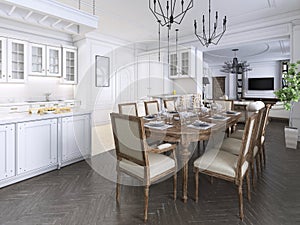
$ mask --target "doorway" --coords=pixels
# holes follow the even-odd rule
[[[213,77],[213,99],[219,99],[219,98],[224,96],[225,94],[225,81],[226,77],[225,76],[223,77]]]

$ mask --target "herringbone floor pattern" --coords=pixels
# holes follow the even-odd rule
[[[271,122],[268,127],[266,140],[267,158],[267,165],[258,181],[256,190],[252,190],[252,201],[248,202],[245,196],[245,218],[243,222],[238,219],[238,200],[236,188],[230,183],[215,179],[212,185],[206,176],[200,176],[200,182],[199,203],[195,203],[193,199],[194,191],[194,182],[192,169],[190,169],[189,190],[190,198],[185,205],[180,199],[181,193],[181,173],[179,173],[178,188],[179,188],[178,199],[174,202],[172,198],[172,179],[151,186],[150,190],[149,213],[149,224],[171,225],[198,224],[208,225],[213,224],[281,225],[300,224],[300,153],[299,148],[295,150],[286,150],[284,146],[283,131],[284,123],[278,122]],[[66,167],[58,171],[54,171],[14,185],[4,188],[0,190],[0,225],[7,225],[101,225],[127,225],[143,224],[143,187],[137,187],[123,186],[121,192],[121,206],[117,207],[115,201],[115,184],[102,177],[97,173],[85,162],[82,162]],[[101,168],[101,158],[99,164]]]

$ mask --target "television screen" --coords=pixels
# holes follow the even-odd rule
[[[274,78],[249,78],[248,81],[248,90],[274,90]]]

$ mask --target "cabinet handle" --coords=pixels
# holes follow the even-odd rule
[[[10,75],[7,77],[11,78],[11,75]]]
[[[2,75],[3,78],[5,78],[5,75]]]
[[[17,110],[19,108],[10,108],[10,110]]]

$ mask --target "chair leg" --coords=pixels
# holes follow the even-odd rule
[[[255,175],[254,168],[254,164],[253,160],[250,164],[251,170],[252,180],[252,184],[254,191],[255,189]]]
[[[195,201],[198,202],[198,195],[199,189],[198,191],[199,185],[199,171],[197,168],[195,171]]]
[[[117,171],[117,177],[116,192],[116,199],[118,205],[120,202],[120,173],[121,172]]]
[[[262,170],[261,169],[260,158],[260,154],[257,154],[256,159],[256,163],[257,177],[259,177],[259,173],[260,174]]]
[[[247,180],[247,188],[248,200],[251,201],[251,189],[250,185],[251,187],[250,182],[250,171],[248,168],[246,176]]]
[[[144,192],[145,196],[144,195],[145,200],[144,211],[144,221],[146,222],[148,218],[148,209],[149,193],[149,186],[147,185],[146,184]]]
[[[242,221],[244,217],[243,206],[243,197],[242,186],[242,182],[241,180],[238,187],[239,203],[239,208],[240,218]]]
[[[173,197],[175,201],[177,197],[177,171],[175,171],[174,174],[173,189]]]
[[[264,143],[261,145],[263,154],[264,168],[266,165],[266,156],[265,147]]]

